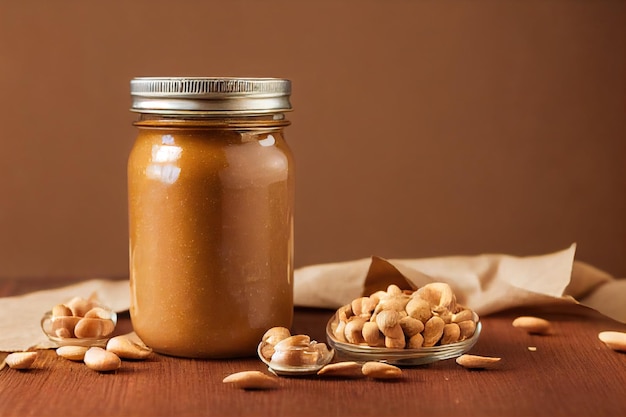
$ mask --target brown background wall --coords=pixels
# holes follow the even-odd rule
[[[182,75],[279,76],[293,79],[293,125],[286,132],[298,162],[296,266],[377,255],[385,257],[416,257],[494,252],[528,255],[554,251],[578,242],[577,257],[619,276],[626,276],[626,152],[625,99],[626,3],[622,1],[372,1],[128,1],[0,1],[0,138],[0,277],[127,275],[127,240],[125,163],[134,135],[127,83],[133,76]]]

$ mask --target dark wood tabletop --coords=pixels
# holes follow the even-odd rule
[[[0,416],[356,416],[626,416],[626,354],[610,350],[596,337],[601,330],[626,331],[626,324],[616,322],[582,306],[570,305],[512,310],[482,317],[483,328],[479,341],[469,353],[503,358],[497,368],[488,370],[468,370],[457,365],[454,359],[403,369],[403,377],[396,381],[381,381],[370,379],[325,379],[316,376],[280,378],[278,389],[263,391],[244,391],[221,382],[226,375],[243,370],[267,371],[266,366],[256,357],[233,360],[197,360],[176,358],[155,354],[145,361],[124,361],[122,367],[114,373],[100,373],[90,370],[83,364],[58,358],[54,350],[42,351],[32,369],[21,371],[5,367],[0,373]],[[324,326],[334,311],[296,308],[292,334],[304,333],[319,341],[325,341]],[[69,283],[57,280],[0,280],[0,296],[15,295]],[[510,325],[515,317],[528,314],[550,319],[555,333],[547,336],[530,335]],[[128,314],[122,312],[116,332],[123,333],[133,329]],[[1,360],[7,353],[0,353]]]

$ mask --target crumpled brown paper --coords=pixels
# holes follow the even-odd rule
[[[429,282],[445,282],[451,285],[459,302],[472,309],[482,316],[510,308],[562,302],[581,303],[619,321],[626,322],[626,280],[616,280],[608,274],[588,264],[574,260],[576,245],[572,244],[569,248],[554,253],[536,256],[520,257],[501,254],[488,254],[472,256],[455,256],[415,259],[385,259],[374,257],[352,261],[309,266],[296,271],[294,297],[296,305],[312,307],[337,308],[362,295],[368,295],[393,283],[405,289],[418,288]]]
[[[127,280],[117,281],[102,279],[92,279],[76,284],[54,289],[38,291],[18,296],[0,298],[0,336],[0,351],[8,352],[23,351],[33,348],[45,349],[55,346],[44,334],[40,324],[43,314],[47,311],[51,310],[54,305],[65,302],[76,296],[87,298],[95,293],[99,301],[110,307],[118,313],[128,309],[130,304],[129,282]]]
[[[610,275],[590,265],[574,260],[575,244],[567,249],[546,255],[520,257],[498,254],[391,260],[374,257],[344,262],[315,265],[297,269],[294,274],[294,301],[296,306],[335,309],[362,295],[368,295],[393,283],[404,288],[419,287],[434,281],[447,282],[452,286],[459,302],[474,310],[481,316],[514,307],[564,302],[584,304],[618,321],[626,322],[626,279],[615,279]],[[26,350],[30,348],[50,348],[52,344],[41,330],[40,323],[42,315],[54,305],[68,300],[75,296],[88,297],[95,292],[100,300],[119,313],[130,307],[130,291],[128,280],[118,281],[95,279],[56,289],[35,292],[21,296],[0,298],[0,351],[10,352]]]

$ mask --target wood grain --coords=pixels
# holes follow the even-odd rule
[[[318,377],[280,378],[279,389],[268,391],[242,391],[222,383],[222,378],[231,373],[246,370],[266,371],[265,366],[256,358],[232,360],[193,360],[154,355],[147,361],[124,361],[121,369],[114,373],[96,373],[83,365],[58,358],[53,350],[42,351],[32,370],[20,371],[6,368],[0,372],[0,416],[320,416],[405,416],[412,415],[443,416],[607,416],[626,415],[626,355],[609,350],[597,338],[598,332],[605,330],[626,331],[626,327],[584,307],[574,306],[530,309],[519,309],[484,317],[481,337],[471,354],[502,357],[501,366],[493,370],[467,370],[448,360],[425,366],[404,369],[404,377],[399,381],[323,379]],[[333,311],[312,309],[297,309],[292,333],[306,333],[318,340],[324,340],[324,326]],[[512,319],[522,314],[535,314],[553,321],[556,334],[548,336],[529,335],[511,326]],[[0,281],[0,295],[19,293],[33,283]],[[118,332],[132,329],[128,314],[121,314]]]

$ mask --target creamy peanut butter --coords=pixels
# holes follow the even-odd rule
[[[288,123],[281,114],[216,116],[206,113],[200,116],[145,114],[136,122],[138,134],[128,162],[131,304],[130,313],[134,329],[143,341],[156,352],[176,356],[202,358],[226,358],[252,355],[266,330],[275,326],[290,327],[293,313],[293,206],[294,194],[293,157],[283,137],[283,129]]]

